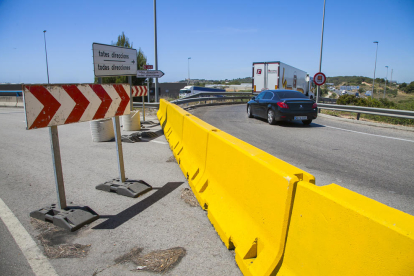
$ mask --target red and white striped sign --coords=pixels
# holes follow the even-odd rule
[[[74,123],[114,117],[130,113],[130,107],[129,84],[68,84],[66,85],[23,85],[27,129],[33,129]]]
[[[132,89],[132,96],[134,97],[143,96],[147,96],[148,92],[148,90],[146,86],[133,86]]]

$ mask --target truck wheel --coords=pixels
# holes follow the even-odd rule
[[[308,125],[311,124],[312,120],[311,119],[309,120],[302,120],[302,122],[304,125]]]
[[[269,109],[268,112],[268,122],[270,125],[274,125],[276,123],[275,118],[275,114],[273,110],[271,109]]]
[[[247,112],[248,118],[252,118],[253,116],[251,112],[251,108],[250,105],[248,105],[247,110]]]

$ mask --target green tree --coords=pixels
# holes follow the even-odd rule
[[[401,89],[405,88],[406,86],[407,88],[407,83],[403,82],[405,83],[400,84],[399,87]]]
[[[408,85],[406,87],[402,88],[403,91],[407,93],[414,93],[414,81],[412,82]]]

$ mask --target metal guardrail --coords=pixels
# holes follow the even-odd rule
[[[22,90],[3,90],[1,91],[0,92],[0,96],[12,96],[21,97],[22,95]]]
[[[198,93],[173,101],[172,102],[178,101],[184,99],[197,98],[205,96],[219,96],[224,95],[224,97],[228,96],[232,96],[243,95],[252,97],[254,96],[252,92],[200,92],[202,93]]]
[[[184,104],[192,102],[205,102],[209,101],[214,102],[219,102],[216,104],[223,104],[224,101],[233,100],[237,100],[250,99],[254,95],[249,92],[202,92],[186,97],[172,101],[170,102],[177,105]],[[152,108],[159,108],[159,103],[145,103],[145,107]],[[133,107],[142,107],[144,103],[140,102],[133,102]],[[211,96],[209,97],[202,97],[204,96]],[[240,94],[242,96],[236,96]],[[232,97],[226,97],[230,95]]]
[[[365,114],[385,116],[402,118],[409,119],[414,119],[414,111],[403,110],[391,109],[376,108],[359,106],[342,105],[332,104],[328,104],[318,103],[318,108],[323,109],[350,112],[357,113],[357,120],[359,120],[360,114]]]
[[[350,112],[357,113],[357,120],[359,120],[361,114],[365,114],[394,117],[409,119],[414,119],[414,111],[391,109],[377,108],[357,106],[343,105],[332,104],[322,103],[318,102],[318,109],[325,109],[330,110]],[[250,92],[227,92],[223,93],[219,92],[203,92],[183,98],[175,100],[171,102],[178,105],[193,102],[216,102],[207,105],[224,104],[229,100],[237,100],[250,99],[254,94]],[[151,108],[159,108],[159,103],[145,103],[145,106]],[[142,107],[142,102],[134,102],[134,107]],[[336,99],[320,98],[325,101],[329,101],[336,102]],[[201,97],[203,96],[214,96],[212,97]],[[218,96],[224,96],[222,97],[216,97]],[[234,96],[232,97],[226,97],[228,96]],[[230,104],[232,102],[227,102]]]
[[[321,96],[318,100],[318,103],[336,103],[337,101],[337,99],[327,98],[321,98]]]
[[[177,100],[170,102],[178,105],[193,102],[200,102],[204,101],[205,102],[209,101],[222,102],[228,100],[236,100],[251,99],[251,97],[241,96],[237,97],[208,97],[190,98],[185,98],[178,100]]]

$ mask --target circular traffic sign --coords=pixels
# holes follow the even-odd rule
[[[324,73],[320,72],[319,72],[314,75],[314,83],[319,86],[324,84],[326,80],[326,77]]]

